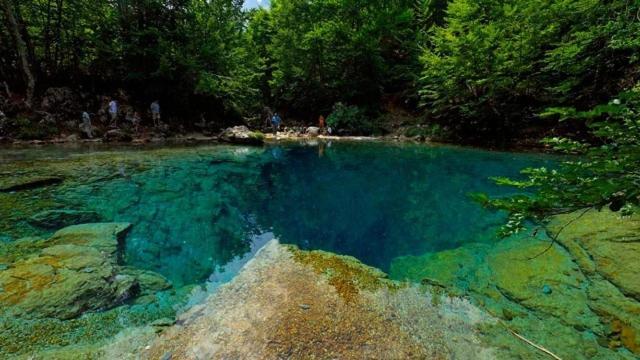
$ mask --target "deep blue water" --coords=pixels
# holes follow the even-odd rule
[[[175,150],[139,149],[102,149],[102,156],[113,156],[113,176],[97,181],[83,181],[51,190],[57,207],[96,210],[107,221],[130,221],[134,226],[127,240],[125,261],[130,265],[160,272],[178,286],[210,280],[226,280],[237,270],[239,259],[249,252],[254,241],[263,242],[270,237],[308,249],[320,249],[353,256],[367,264],[386,270],[395,257],[453,248],[468,242],[494,241],[497,228],[504,220],[504,215],[483,209],[468,197],[469,192],[484,192],[494,195],[510,194],[514,189],[496,186],[488,178],[492,176],[517,176],[520,169],[529,166],[549,165],[553,160],[542,155],[493,152],[465,148],[403,144],[334,142],[312,144],[270,145],[263,148],[223,146],[206,146]],[[44,150],[47,160],[65,158],[73,159],[97,156],[91,150]],[[104,170],[105,165],[97,165],[90,162],[79,165],[77,171],[91,173]],[[34,156],[17,151],[13,158]]]

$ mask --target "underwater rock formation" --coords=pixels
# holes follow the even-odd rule
[[[640,281],[640,270],[637,259],[640,255],[640,219],[636,217],[623,219],[616,213],[592,210],[584,214],[574,213],[555,217],[549,226],[550,236],[557,239],[557,243],[551,243],[550,239],[539,239],[528,236],[521,236],[499,241],[495,245],[472,244],[448,251],[398,258],[393,262],[390,272],[392,278],[409,280],[438,285],[450,294],[466,297],[506,322],[507,326],[564,358],[579,359],[595,358],[604,359],[634,359],[640,352],[640,304],[637,297]],[[524,356],[531,350],[514,345],[508,338],[497,336],[490,342],[505,351],[501,355],[506,358]]]
[[[52,176],[14,176],[12,175],[9,179],[0,178],[0,192],[9,192],[33,189],[36,188],[52,185],[61,183],[64,180],[60,177]]]
[[[605,326],[607,338],[602,341],[608,346],[614,348],[624,346],[635,354],[640,356],[640,217],[636,215],[628,218],[621,218],[619,214],[605,210],[601,211],[591,210],[583,215],[571,214],[556,217],[549,226],[552,233],[557,236],[558,240],[571,254],[582,271],[589,278],[589,287],[587,288],[588,306],[594,311]]]
[[[140,291],[141,280],[152,277],[143,272],[140,277],[122,270],[118,264],[118,260],[125,236],[132,225],[125,223],[97,223],[71,226],[58,231],[47,240],[28,238],[5,245],[0,250],[0,261],[6,268],[0,272],[0,303],[2,315],[29,318],[46,318],[71,319],[87,311],[109,308],[137,295]],[[144,280],[145,284],[159,282]],[[150,285],[157,288],[166,286]]]
[[[64,209],[58,209],[56,210],[47,210],[38,213],[29,218],[29,223],[34,226],[45,229],[59,229],[68,226],[86,223],[94,223],[100,221],[100,216],[95,212],[91,211],[87,211]]]
[[[492,323],[491,319],[469,303],[459,299],[434,297],[427,290],[390,281],[381,271],[366,266],[351,258],[318,251],[306,252],[270,241],[243,269],[230,283],[221,287],[203,303],[194,307],[179,317],[176,325],[168,329],[139,355],[149,359],[169,358],[173,359],[226,358],[240,359],[311,358],[341,359],[390,358],[404,359],[493,358],[492,350],[481,346],[478,340],[476,327],[483,322]]]

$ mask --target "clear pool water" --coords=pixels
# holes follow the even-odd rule
[[[518,176],[520,169],[529,166],[551,165],[555,159],[543,155],[494,152],[463,148],[409,144],[330,142],[313,142],[253,147],[215,145],[182,147],[74,147],[10,148],[0,149],[0,182],[31,176],[58,176],[65,179],[61,184],[30,190],[0,193],[0,250],[11,253],[8,258],[19,259],[22,254],[14,251],[13,241],[29,236],[47,237],[57,229],[40,229],[29,219],[39,212],[56,209],[95,211],[103,222],[129,222],[134,226],[126,239],[120,265],[157,272],[165,276],[174,286],[151,296],[134,298],[109,309],[86,313],[74,319],[0,317],[0,357],[62,349],[69,345],[91,347],[125,330],[168,317],[198,301],[219,284],[229,281],[263,244],[273,238],[308,249],[319,249],[352,256],[369,265],[387,270],[396,257],[456,248],[467,243],[496,241],[496,232],[505,215],[483,209],[467,197],[470,192],[484,192],[494,195],[508,194],[512,189],[496,186],[488,178],[492,176]],[[0,263],[0,272],[12,266]]]
[[[542,155],[493,152],[463,148],[406,144],[328,142],[308,144],[270,145],[263,148],[212,146],[170,149],[68,149],[12,150],[3,158],[4,167],[24,161],[33,166],[51,163],[62,164],[68,162],[75,177],[63,186],[32,192],[31,196],[50,199],[46,206],[97,211],[104,221],[123,221],[135,224],[126,242],[125,262],[129,265],[160,272],[177,286],[227,278],[224,265],[248,253],[257,234],[271,233],[282,242],[295,244],[305,249],[320,249],[353,256],[367,264],[386,270],[395,257],[453,248],[468,242],[493,241],[498,226],[504,221],[503,215],[483,209],[467,197],[470,192],[484,192],[494,195],[508,194],[512,189],[496,186],[488,178],[492,176],[517,176],[521,168],[550,164],[551,159]],[[25,212],[4,227],[30,234],[42,232],[23,221],[29,214]],[[7,239],[18,236],[6,231],[1,236]]]

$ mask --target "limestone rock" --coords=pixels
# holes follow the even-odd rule
[[[63,180],[62,178],[54,176],[13,176],[8,179],[0,179],[0,192],[11,192],[15,191],[28,190],[37,188],[61,183]]]
[[[235,144],[250,145],[262,145],[264,142],[264,134],[258,132],[254,132],[250,130],[245,126],[237,126],[225,129],[220,135],[220,140],[226,142]]]
[[[40,212],[32,216],[29,220],[29,224],[46,229],[58,229],[67,226],[85,223],[94,223],[100,221],[100,217],[96,212],[90,211],[84,211],[64,209],[60,209],[58,210],[49,210]]]
[[[120,129],[113,129],[108,131],[104,134],[103,139],[106,142],[129,142],[132,140],[132,136],[126,132]]]
[[[320,128],[316,127],[308,127],[306,130],[306,134],[310,136],[318,136],[320,132]]]
[[[88,310],[96,310],[113,306],[136,294],[138,285],[136,278],[118,275],[117,254],[118,247],[123,245],[124,237],[131,224],[120,223],[106,224],[89,224],[73,226],[60,230],[47,240],[38,242],[33,245],[43,247],[40,251],[34,252],[26,258],[21,258],[11,263],[7,269],[0,272],[0,309],[5,315],[29,318],[52,317],[63,319],[69,319],[77,316]]]
[[[555,245],[549,247],[549,243],[533,239],[526,240],[502,241],[488,257],[488,264],[491,271],[491,281],[504,296],[528,308],[543,312],[563,319],[566,323],[587,328],[597,327],[597,320],[594,316],[590,316],[590,311],[587,305],[587,295],[582,289],[587,280],[567,252],[559,246]],[[547,294],[544,290],[546,285],[554,290]]]
[[[594,279],[591,284],[588,290],[589,300],[589,305],[608,325],[608,331],[607,335],[608,347],[613,348],[623,346],[636,354],[640,355],[640,316],[640,303],[632,299],[625,296],[617,288],[607,281],[603,280]]]
[[[558,234],[558,240],[570,249],[583,269],[588,272],[597,272],[616,286],[626,295],[640,301],[640,246],[640,216],[635,215],[630,218],[621,218],[619,214],[606,210],[599,211],[591,210],[582,216],[576,213],[556,217],[550,224],[551,231]]]

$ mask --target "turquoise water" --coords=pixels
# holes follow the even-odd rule
[[[0,176],[32,173],[61,175],[66,179],[61,185],[0,195],[0,239],[9,244],[23,236],[48,236],[56,230],[38,228],[27,220],[41,210],[64,209],[95,211],[103,222],[128,222],[134,225],[125,242],[122,265],[158,272],[171,282],[173,289],[158,295],[151,303],[129,303],[103,314],[87,314],[73,326],[64,321],[51,320],[44,325],[27,321],[15,326],[16,319],[0,319],[0,344],[9,333],[2,334],[2,326],[12,328],[11,337],[29,339],[34,328],[60,332],[60,344],[93,341],[92,336],[106,337],[123,328],[170,316],[180,307],[197,300],[193,290],[193,284],[209,284],[209,288],[229,280],[263,243],[273,238],[308,249],[319,249],[352,256],[369,265],[388,270],[393,258],[455,248],[467,243],[495,241],[497,228],[504,222],[504,215],[483,209],[467,197],[470,192],[485,192],[492,195],[506,195],[514,190],[492,184],[490,176],[518,176],[520,169],[530,166],[552,165],[554,159],[543,155],[494,152],[463,148],[410,144],[323,142],[303,144],[269,145],[264,147],[204,146],[165,148],[76,148],[54,147],[3,150],[0,160]],[[87,334],[87,322],[99,330]]]
[[[494,195],[509,194],[513,189],[495,186],[488,178],[492,176],[517,176],[521,168],[548,164],[550,160],[540,155],[506,153],[440,146],[339,143],[313,145],[269,146],[265,148],[229,147],[200,147],[154,157],[154,151],[134,150],[117,153],[119,157],[114,166],[115,176],[106,180],[81,183],[51,190],[58,207],[97,211],[104,221],[123,221],[135,224],[126,244],[126,264],[159,272],[179,286],[206,281],[215,270],[223,270],[226,263],[249,252],[253,235],[271,233],[282,242],[295,244],[305,249],[320,249],[353,256],[367,264],[387,270],[392,258],[452,248],[471,241],[490,241],[504,218],[501,214],[485,210],[469,199],[469,192],[484,192]],[[44,152],[49,162],[53,158],[92,157],[89,151],[57,149]],[[14,153],[13,159],[38,156],[27,151]],[[95,172],[97,165],[83,165]]]

